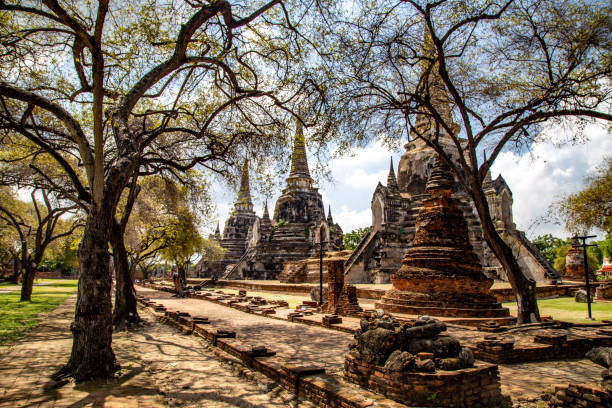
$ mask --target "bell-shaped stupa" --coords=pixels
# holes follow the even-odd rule
[[[490,292],[493,280],[485,276],[481,264],[470,243],[467,223],[456,199],[452,197],[455,187],[455,181],[447,164],[437,157],[427,182],[426,191],[431,197],[423,200],[423,206],[416,217],[416,230],[412,246],[407,251],[400,269],[391,276],[392,287],[376,305],[387,312],[396,313],[457,317],[509,317],[509,310],[503,307]]]

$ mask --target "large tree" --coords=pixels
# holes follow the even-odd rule
[[[320,10],[327,17],[325,26],[334,29],[320,32],[327,37],[328,65],[333,75],[340,79],[336,94],[341,103],[338,115],[352,137],[363,140],[379,135],[396,142],[401,138],[420,139],[450,165],[463,188],[471,197],[481,222],[484,237],[506,272],[517,299],[519,322],[535,322],[540,320],[535,293],[535,283],[523,275],[511,249],[496,230],[482,185],[496,157],[509,145],[528,147],[549,121],[612,119],[609,111],[610,95],[612,10],[609,3],[547,0],[542,1],[454,0],[387,0],[378,2],[356,1],[348,14],[345,7]],[[478,160],[484,150],[486,158]]]
[[[140,319],[137,309],[137,302],[133,279],[133,269],[130,264],[128,250],[125,244],[125,236],[126,230],[135,202],[140,191],[140,186],[137,182],[137,173],[135,173],[126,195],[121,211],[120,217],[115,216],[113,219],[112,228],[110,235],[110,244],[112,248],[112,254],[115,276],[115,299],[113,313],[113,325],[118,330],[123,329],[133,324],[139,323]]]
[[[151,264],[165,256],[182,266],[197,251],[206,248],[209,253],[221,250],[218,245],[202,238],[199,232],[202,221],[209,218],[212,209],[208,192],[208,185],[199,171],[187,171],[180,181],[159,175],[141,177],[137,184],[131,185],[119,207],[120,213],[111,236],[116,280],[115,302],[113,313],[113,323],[116,329],[121,329],[140,320],[138,315],[133,281],[137,267],[146,272]]]
[[[129,3],[101,0],[92,2],[45,0],[24,2],[0,0],[0,54],[0,132],[29,140],[37,150],[32,155],[46,154],[62,168],[61,177],[49,174],[39,167],[33,167],[56,189],[79,205],[86,215],[86,224],[79,248],[80,277],[74,321],[71,326],[74,343],[69,361],[58,374],[72,376],[78,381],[113,376],[118,367],[112,348],[111,282],[108,245],[115,223],[118,203],[136,173],[173,172],[176,176],[199,163],[212,171],[222,171],[230,164],[242,141],[266,150],[287,134],[283,133],[287,117],[297,103],[312,107],[306,100],[317,97],[318,91],[305,71],[297,71],[307,50],[296,45],[298,37],[296,26],[288,21],[288,9],[281,0],[257,1],[235,5],[225,0],[211,2],[193,1],[164,2],[144,0]]]
[[[206,240],[201,234],[199,230],[202,218],[194,209],[200,207],[192,204],[196,200],[202,198],[200,193],[201,189],[197,188],[191,189],[197,185],[197,177],[193,177],[191,185],[179,185],[171,180],[157,180],[157,205],[160,207],[156,216],[158,225],[155,232],[160,236],[162,244],[159,251],[161,258],[174,263],[177,268],[178,275],[182,286],[186,284],[187,270],[192,261],[192,257],[202,251],[206,246]]]
[[[370,231],[372,227],[361,227],[363,228],[358,228],[347,233],[343,234],[343,241],[344,249],[354,250],[361,241]]]
[[[60,200],[49,191],[42,189],[35,189],[31,191],[30,196],[31,201],[27,203],[16,198],[11,188],[3,187],[0,191],[0,220],[15,231],[19,239],[20,266],[22,270],[22,284],[20,301],[30,301],[36,272],[42,261],[48,247],[56,240],[72,235],[76,229],[83,226],[76,212],[77,206],[73,203]]]
[[[557,211],[559,216],[564,222],[566,230],[573,233],[577,232],[586,234],[593,229],[599,229],[605,231],[609,234],[612,233],[612,158],[609,157],[604,159],[596,171],[585,179],[586,185],[583,189],[577,192],[567,195],[561,200],[554,204],[552,208]]]
[[[17,284],[21,270],[19,263],[19,248],[20,248],[18,235],[10,224],[4,223],[0,223],[0,261],[2,265],[2,278],[7,281]],[[10,274],[6,273],[10,270]]]
[[[560,248],[569,244],[569,241],[556,237],[551,234],[543,234],[545,235],[538,236],[531,241],[534,245],[547,261],[552,264],[557,256],[557,253]]]

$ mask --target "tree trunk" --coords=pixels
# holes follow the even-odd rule
[[[19,280],[19,276],[21,272],[21,263],[19,259],[16,255],[13,259],[13,271],[11,276],[10,281],[16,284],[17,284]]]
[[[173,275],[173,282],[175,290],[175,291],[178,297],[184,297],[184,290],[185,286],[181,277],[181,269],[179,266],[178,271],[178,273],[174,274]],[[184,277],[184,272],[183,275]]]
[[[115,286],[115,302],[113,314],[113,324],[116,330],[121,330],[129,325],[140,322],[140,318],[137,311],[137,303],[131,268],[129,266],[128,256],[123,237],[123,232],[118,224],[114,223],[110,241],[113,251],[113,260],[115,268],[116,285]]]
[[[180,283],[181,283],[183,290],[184,290],[187,285],[187,268],[183,266],[179,263],[177,263],[177,269]]]
[[[57,377],[66,376],[71,376],[78,382],[87,380],[112,378],[119,367],[117,363],[111,346],[113,326],[112,321],[111,287],[112,281],[109,269],[110,256],[108,249],[109,237],[112,225],[114,210],[107,205],[100,208],[92,204],[78,252],[80,267],[77,302],[74,321],[71,326],[73,334],[73,344],[70,358],[66,366],[60,370]]]
[[[511,249],[505,242],[498,233],[492,221],[486,197],[480,185],[477,181],[471,179],[472,192],[472,196],[481,222],[484,238],[506,272],[510,284],[516,299],[517,305],[517,321],[519,324],[524,323],[533,323],[541,321],[537,300],[536,291],[536,285],[535,281],[526,277],[523,273]]]
[[[24,272],[22,282],[20,301],[31,301],[31,297],[33,289],[33,283],[35,278],[36,270],[30,262],[24,261]]]
[[[150,275],[149,268],[145,266],[141,266],[140,268],[143,278],[143,280],[148,280]]]

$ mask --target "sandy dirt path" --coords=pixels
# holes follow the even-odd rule
[[[193,315],[208,317],[214,326],[231,328],[236,331],[237,338],[253,345],[262,345],[276,352],[278,356],[298,362],[316,364],[326,367],[328,373],[341,375],[346,351],[353,335],[325,328],[300,324],[247,313],[202,299],[182,299],[174,297],[169,293],[138,287],[138,293],[165,306],[170,310],[178,310],[187,312]],[[586,359],[575,360],[499,365],[503,393],[511,396],[514,401],[535,399],[556,384],[600,382],[601,367]]]
[[[144,311],[140,314],[145,320],[144,326],[131,332],[122,332],[114,335],[113,348],[122,367],[118,380],[92,382],[81,385],[70,383],[58,388],[50,387],[55,384],[48,378],[68,359],[72,342],[69,326],[73,315],[76,296],[72,296],[62,305],[42,318],[39,324],[23,340],[0,348],[0,407],[143,407],[152,408],[166,406],[201,407],[239,407],[256,408],[288,406],[293,396],[269,381],[263,375],[246,371],[238,365],[220,359],[203,340],[193,336],[185,336],[166,326],[155,321],[151,315]],[[298,404],[294,406],[311,406],[303,403]]]

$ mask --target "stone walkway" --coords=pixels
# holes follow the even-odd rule
[[[328,373],[341,372],[344,364],[344,354],[354,335],[320,327],[291,323],[283,320],[273,319],[247,313],[208,301],[196,299],[181,299],[172,297],[172,294],[145,288],[137,287],[138,294],[147,297],[156,302],[164,304],[169,310],[176,310],[185,311],[194,316],[207,316],[215,327],[227,327],[236,331],[238,339],[242,339],[255,346],[262,345],[267,347],[285,360],[290,360],[295,363],[315,364],[325,367]]]
[[[247,313],[215,303],[198,299],[183,299],[175,298],[169,293],[138,287],[139,294],[165,306],[169,310],[178,310],[187,312],[192,315],[208,317],[213,326],[230,328],[236,331],[238,339],[253,345],[262,345],[276,352],[280,357],[298,362],[324,366],[329,374],[342,372],[345,353],[352,338],[352,334],[314,326],[309,326]],[[500,372],[503,392],[510,395],[515,401],[535,399],[556,384],[599,382],[601,368],[588,360],[576,360],[500,365]]]
[[[27,337],[11,345],[0,348],[0,407],[143,407],[152,408],[166,406],[203,407],[240,407],[255,408],[288,406],[293,396],[269,381],[261,374],[246,371],[239,365],[219,359],[202,339],[192,336],[185,336],[166,326],[156,322],[147,312],[141,313],[146,322],[143,327],[135,331],[116,334],[113,340],[113,347],[122,367],[119,378],[115,380],[102,382],[91,382],[84,385],[67,384],[59,388],[51,388],[49,378],[68,358],[72,342],[69,325],[73,315],[75,296],[71,296],[65,303],[43,318]],[[239,374],[251,379],[240,378]]]

